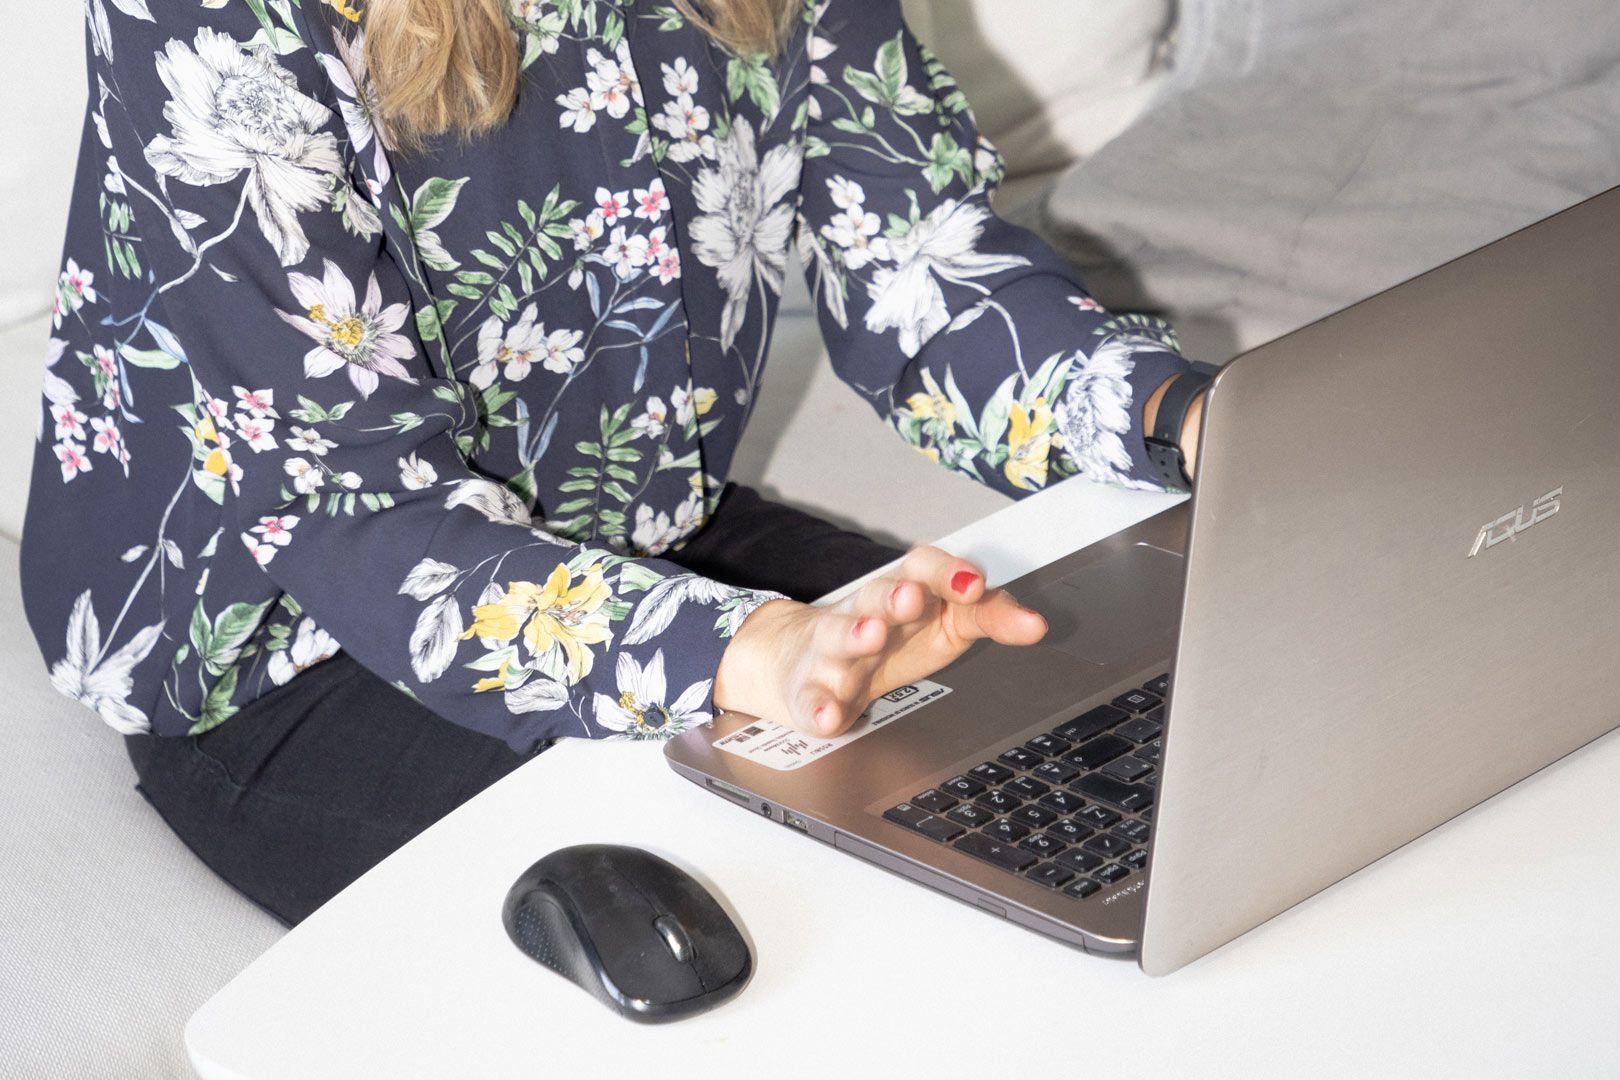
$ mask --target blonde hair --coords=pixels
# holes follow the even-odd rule
[[[471,136],[503,123],[515,102],[520,72],[517,40],[509,19],[509,0],[369,0],[365,12],[365,59],[376,89],[378,118],[394,144],[409,149],[432,137],[447,134]],[[776,54],[803,0],[704,0],[701,14],[690,0],[672,0],[681,13],[724,45],[740,52]]]

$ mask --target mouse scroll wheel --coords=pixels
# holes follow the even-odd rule
[[[690,961],[692,954],[691,942],[683,927],[673,916],[663,915],[654,920],[655,927],[676,960],[684,963]]]

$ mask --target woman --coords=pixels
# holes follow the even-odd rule
[[[834,609],[802,603],[898,554],[723,482],[758,389],[791,240],[797,235],[835,367],[909,442],[944,465],[1017,495],[1074,474],[1119,485],[1156,486],[1143,439],[1160,395],[1187,368],[1163,329],[1103,313],[1050,250],[988,209],[1001,166],[950,78],[904,27],[897,0],[712,0],[697,10],[622,0],[372,0],[362,12],[340,0],[170,5],[90,0],[91,94],[62,277],[23,557],[28,612],[57,685],[124,734],[145,795],[201,859],[289,925],[428,824],[560,736],[665,738],[726,708],[778,718],[820,735],[844,730],[876,694],[939,669],[981,636],[1017,646],[1040,639],[1045,621],[986,585],[977,567],[927,547]]]

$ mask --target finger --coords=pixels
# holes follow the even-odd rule
[[[914,621],[923,615],[926,607],[927,591],[921,583],[896,576],[886,576],[868,582],[849,600],[848,613],[876,617],[892,624]]]
[[[1040,641],[1047,631],[1047,620],[1037,612],[1021,605],[1003,590],[993,590],[975,604],[954,606],[951,610],[953,621],[953,633],[964,640],[988,638],[1005,645],[1029,645]]]
[[[830,737],[841,733],[848,728],[855,718],[850,709],[836,697],[828,687],[818,683],[809,683],[798,693],[791,708],[791,725],[802,731],[819,736]]]
[[[836,659],[854,659],[868,657],[881,651],[888,638],[888,625],[880,616],[848,614],[830,611],[820,614],[814,633],[814,646],[822,655]]]
[[[924,583],[935,596],[951,603],[974,603],[984,595],[985,579],[982,569],[970,561],[958,558],[936,547],[920,546],[909,552],[901,566],[901,576]]]

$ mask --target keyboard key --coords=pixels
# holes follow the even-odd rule
[[[1010,844],[1000,842],[982,833],[970,832],[954,843],[955,848],[969,855],[1015,873],[1021,871],[1037,862],[1037,857]]]
[[[976,800],[977,804],[990,810],[996,814],[1003,814],[1015,809],[1022,805],[1021,800],[1001,790],[997,789],[988,792]]]
[[[1133,744],[1115,734],[1105,734],[1095,738],[1067,754],[1064,760],[1085,770],[1093,769],[1133,749]]]
[[[1141,777],[1137,783],[1145,785],[1151,789],[1156,790],[1159,783],[1159,776],[1156,772],[1149,775]]]
[[[1067,895],[1082,899],[1098,891],[1101,887],[1098,883],[1088,878],[1080,878],[1067,885],[1062,891]]]
[[[1035,833],[1019,842],[1018,846],[1043,858],[1049,858],[1063,851],[1067,845],[1061,841],[1055,839],[1045,833]]]
[[[1063,815],[1072,814],[1083,808],[1085,804],[1083,799],[1065,790],[1055,790],[1041,797],[1039,801],[1041,805]]]
[[[1027,836],[1031,830],[1021,824],[1005,819],[1000,819],[980,830],[985,836],[1004,843],[1013,844]]]
[[[1138,717],[1131,720],[1116,729],[1116,733],[1138,744],[1147,743],[1158,737],[1162,729],[1159,724],[1153,722],[1146,718]]]
[[[1054,861],[1067,868],[1080,873],[1087,873],[1102,865],[1105,860],[1098,855],[1076,848],[1072,848],[1060,854]]]
[[[1047,784],[1029,777],[1021,776],[1005,785],[1004,790],[1022,799],[1028,800],[1038,798],[1051,790]]]
[[[902,803],[885,812],[885,819],[910,829],[916,829],[920,823],[931,816],[928,812],[909,803]]]
[[[978,828],[987,824],[994,819],[995,815],[990,811],[974,804],[962,804],[947,813],[946,817],[969,828]]]
[[[1126,783],[1098,773],[1093,773],[1078,779],[1072,789],[1085,796],[1129,812],[1144,810],[1152,805],[1154,798],[1153,790],[1145,786]]]
[[[1131,846],[1129,842],[1111,834],[1099,834],[1091,837],[1081,845],[1084,849],[1106,858],[1114,858],[1128,851]]]
[[[1061,761],[1045,761],[1032,770],[1032,775],[1040,780],[1054,784],[1064,784],[1080,774],[1081,769],[1074,765]]]
[[[1145,844],[1150,836],[1150,827],[1147,823],[1132,819],[1128,819],[1121,822],[1109,831],[1113,834],[1120,837],[1134,844]]]
[[[908,803],[902,803],[886,812],[884,817],[888,820],[942,841],[949,841],[964,831],[961,825],[929,814],[918,807]]]
[[[966,830],[961,825],[942,817],[931,816],[916,826],[919,832],[941,842],[948,842],[960,835]]]
[[[998,755],[998,760],[1009,767],[1024,770],[1032,769],[1043,760],[1042,756],[1022,747],[1015,747]]]
[[[1144,719],[1154,723],[1163,725],[1165,716],[1165,705],[1162,703],[1144,714]]]
[[[1146,849],[1139,848],[1130,852],[1119,860],[1121,864],[1133,870],[1140,870],[1146,865],[1148,858],[1148,853]]]
[[[951,795],[960,799],[969,799],[980,794],[986,789],[986,785],[968,777],[959,775],[951,778],[939,785],[940,789]]]
[[[1097,880],[1105,884],[1111,884],[1129,876],[1130,870],[1118,864],[1109,864],[1096,871],[1092,876]]]
[[[957,804],[958,800],[936,789],[930,789],[919,794],[912,799],[911,803],[933,813],[942,813]]]
[[[1011,813],[1008,818],[1022,824],[1037,829],[1044,828],[1057,820],[1059,815],[1050,809],[1034,804],[1028,804]]]
[[[1054,730],[1054,734],[1072,743],[1081,742],[1109,728],[1127,718],[1128,714],[1124,711],[1109,705],[1101,705],[1059,726]]]
[[[1105,775],[1125,781],[1132,781],[1140,779],[1153,771],[1153,765],[1134,756],[1128,756],[1115,759],[1102,767],[1100,771]]]
[[[1013,774],[1012,770],[1003,765],[992,762],[985,762],[969,770],[968,776],[988,784],[999,784],[1011,777]]]
[[[1092,805],[1088,807],[1075,816],[1075,820],[1081,824],[1095,828],[1105,828],[1120,820],[1120,815],[1116,812],[1101,806]]]
[[[1144,684],[1144,689],[1150,693],[1162,697],[1167,695],[1170,683],[1170,675],[1166,673],[1158,676]]]
[[[1036,753],[1049,757],[1055,757],[1070,749],[1072,743],[1064,739],[1051,734],[1042,734],[1028,740],[1025,744],[1026,748]]]
[[[1065,868],[1052,863],[1045,863],[1028,871],[1027,875],[1029,879],[1051,888],[1060,888],[1075,876],[1073,872]]]
[[[1064,842],[1070,844],[1079,842],[1092,834],[1092,829],[1075,821],[1063,820],[1054,823],[1045,830],[1046,834]]]
[[[1161,760],[1163,746],[1162,739],[1156,739],[1152,742],[1141,747],[1135,752],[1137,756],[1156,764]]]
[[[1114,699],[1112,703],[1115,707],[1135,713],[1143,713],[1156,706],[1160,703],[1161,699],[1158,695],[1145,690],[1138,689],[1129,691]]]

